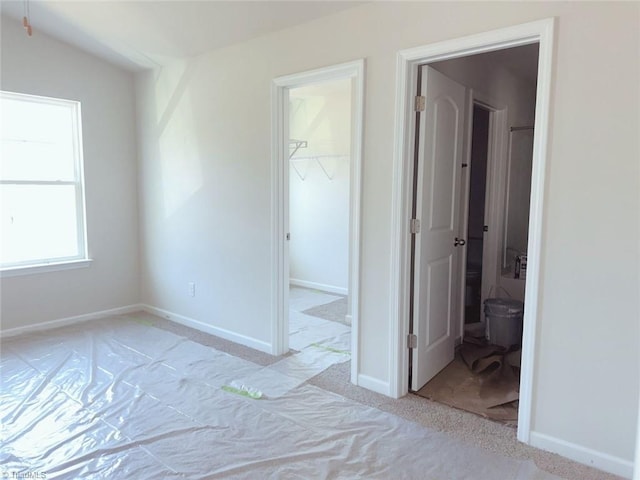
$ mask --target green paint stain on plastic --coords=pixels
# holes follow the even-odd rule
[[[260,399],[263,395],[259,392],[250,392],[246,390],[233,387],[229,386],[223,386],[220,388],[224,391],[242,396],[249,398],[256,399]]]
[[[334,348],[316,343],[312,343],[311,346],[327,351],[328,351],[345,355],[350,355],[350,351],[344,350]]]
[[[132,316],[132,320],[136,322],[144,325],[153,327],[154,325],[152,321]]]

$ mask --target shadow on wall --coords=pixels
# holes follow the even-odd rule
[[[260,142],[260,131],[268,141],[269,130],[263,127],[262,116],[255,121],[261,128],[259,133],[250,123],[255,119],[255,101],[251,95],[234,95],[235,76],[219,74],[219,70],[200,58],[174,61],[155,71],[141,74],[138,80],[140,147],[140,184],[141,264],[144,281],[143,301],[150,305],[220,329],[263,341],[269,337],[269,317],[264,314],[270,302],[269,276],[270,254],[270,202],[264,200],[268,193],[270,161],[268,143]],[[248,120],[241,129],[239,120],[245,116]],[[252,301],[247,303],[247,291],[251,291]]]
[[[197,191],[203,186],[203,171],[197,139],[194,134],[195,130],[195,123],[192,98],[188,88],[197,66],[196,61],[179,61],[155,71],[155,98],[151,104],[156,111],[149,113],[148,121],[153,117],[155,127],[151,134],[153,139],[148,148],[153,148],[152,157],[161,163],[160,179],[164,217],[167,218],[180,209],[183,204]]]

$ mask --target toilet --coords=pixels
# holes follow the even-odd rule
[[[470,237],[467,242],[466,272],[465,289],[465,323],[474,323],[482,321],[481,291],[482,283],[482,255],[483,245],[482,238],[478,238]]]
[[[481,299],[481,266],[471,264],[467,266],[466,277],[465,300],[465,306],[480,305]]]

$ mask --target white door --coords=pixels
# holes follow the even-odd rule
[[[417,347],[412,350],[412,390],[418,390],[454,359],[454,323],[458,317],[457,291],[459,270],[457,256],[463,249],[453,246],[458,230],[458,206],[465,112],[465,88],[432,68],[423,65],[420,91],[426,98],[425,110],[420,114],[416,198],[416,217],[420,222],[420,229],[415,238],[415,260],[413,300],[413,332],[417,337]]]

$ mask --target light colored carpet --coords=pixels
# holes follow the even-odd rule
[[[310,308],[329,303],[341,298],[341,296],[324,292],[317,290],[300,287],[291,286],[289,290],[289,305],[290,309],[301,312]]]
[[[304,314],[320,318],[326,320],[341,323],[350,327],[350,322],[346,319],[347,309],[347,298],[345,297],[338,300],[325,304],[310,308],[302,312]]]
[[[223,339],[173,322],[157,316],[144,312],[136,312],[135,315],[140,319],[148,322],[152,325],[165,330],[187,338],[203,345],[215,348],[217,350],[227,353],[263,366],[270,365],[293,354],[293,352],[289,352],[282,356],[275,356],[241,345]]]
[[[495,454],[393,414],[351,400],[314,385],[297,381],[300,367],[309,367],[308,360],[278,370],[278,364],[301,357],[293,355],[265,368],[155,327],[149,316],[127,314],[17,337],[3,343],[3,431],[6,435],[0,458],[5,477],[38,472],[61,479],[127,477],[142,479],[261,478],[376,478],[500,480],[560,480],[557,476],[537,469],[533,462]],[[256,390],[254,381],[262,379],[273,391]],[[314,362],[326,356],[321,352],[315,352]],[[283,380],[293,381],[289,388],[281,388]]]
[[[461,410],[455,409],[412,394],[399,399],[393,399],[350,384],[350,362],[331,366],[331,367],[311,379],[308,383],[358,402],[399,416],[429,428],[444,432],[452,437],[494,453],[521,460],[532,459],[540,469],[569,480],[624,480],[620,477],[605,473],[554,454],[517,442],[515,429]],[[142,314],[156,326],[173,332],[202,344],[212,346],[217,349],[262,365],[268,365],[281,359],[233,343],[148,314]]]
[[[309,383],[359,402],[402,417],[438,431],[445,432],[449,435],[492,452],[518,459],[532,459],[540,469],[570,480],[624,480],[621,478],[578,463],[557,455],[518,442],[516,438],[516,429],[481,417],[465,411],[457,409],[411,394],[399,399],[393,399],[350,384],[350,363],[332,366],[319,375],[311,379]]]

